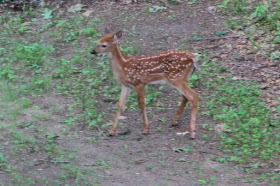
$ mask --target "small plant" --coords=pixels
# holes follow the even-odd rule
[[[163,132],[163,131],[162,127],[157,127],[157,131],[159,132]]]
[[[106,162],[102,159],[99,159],[97,164],[102,167],[103,167],[107,168],[109,165],[110,164]]]
[[[163,123],[166,123],[167,119],[164,117],[160,118],[157,119]]]
[[[146,12],[148,12],[148,14],[153,13],[167,9],[167,8],[163,6],[159,6],[156,5],[152,6],[146,7]]]
[[[30,101],[26,98],[22,98],[21,102],[21,106],[24,108],[27,108],[31,106],[31,105]]]
[[[41,15],[43,16],[43,19],[51,19],[52,18],[51,13],[52,15],[52,10],[50,10],[47,8],[46,7],[44,11]]]
[[[88,27],[83,30],[83,31],[86,36],[100,37],[99,36],[99,34],[95,28]]]
[[[199,1],[197,0],[190,0],[192,1],[188,1],[187,4],[189,5],[193,5],[197,3]]]
[[[258,5],[255,10],[255,12],[250,15],[251,17],[256,18],[256,17],[261,18],[265,16],[268,10],[267,9],[265,5]]]
[[[217,6],[219,8],[224,8],[224,9],[228,8],[228,2],[230,1],[227,0],[225,0],[222,2],[223,3]]]
[[[189,146],[185,148],[182,148],[172,147],[172,151],[175,152],[185,152],[187,154],[192,151],[191,147]]]
[[[12,67],[8,66],[7,64],[3,64],[1,67],[0,74],[0,79],[7,79],[12,81],[13,80],[17,78],[18,77],[15,73],[15,72]]]
[[[10,168],[7,163],[7,160],[1,152],[0,155],[0,169],[2,170],[6,170],[4,169]]]

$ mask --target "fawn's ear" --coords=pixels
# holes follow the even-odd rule
[[[113,37],[114,37],[114,40],[116,40],[122,37],[122,30],[121,30],[117,32],[116,32]]]
[[[110,29],[108,25],[106,25],[105,30],[105,34],[110,34]]]

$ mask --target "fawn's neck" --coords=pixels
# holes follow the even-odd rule
[[[129,60],[128,57],[121,52],[117,45],[115,45],[111,51],[111,52],[108,53],[108,56],[111,68],[115,76],[117,81],[120,81],[122,77],[121,76],[123,73],[123,64]]]

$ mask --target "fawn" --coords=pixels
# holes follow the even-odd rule
[[[170,50],[150,55],[142,56],[127,56],[122,53],[118,47],[116,41],[117,40],[122,37],[122,31],[118,31],[112,36],[106,26],[105,33],[106,35],[100,40],[95,49],[91,50],[91,54],[96,55],[102,53],[107,53],[111,69],[117,81],[121,82],[121,94],[118,103],[118,108],[109,134],[114,135],[121,111],[128,97],[131,88],[135,88],[138,98],[138,102],[141,108],[144,125],[144,129],[143,134],[148,134],[149,126],[145,108],[145,85],[150,84],[160,84],[166,82],[178,90],[182,95],[183,99],[175,115],[172,126],[175,126],[180,117],[187,102],[190,101],[191,105],[190,132],[191,139],[195,139],[195,124],[198,105],[198,94],[188,86],[186,82],[187,78],[193,73],[196,68],[196,64],[198,61],[195,54],[188,52],[176,50]],[[189,133],[187,131],[181,134]]]

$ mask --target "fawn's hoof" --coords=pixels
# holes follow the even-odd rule
[[[190,133],[191,135],[190,136],[190,140],[194,140],[195,138],[196,132],[194,131]]]
[[[147,135],[149,134],[149,131],[146,129],[145,129],[142,134]]]
[[[178,122],[179,121],[173,121],[171,126],[173,127],[177,126]]]
[[[114,131],[110,131],[109,134],[109,136],[114,136]]]
[[[171,124],[169,128],[176,127],[180,126],[176,124],[178,123],[173,124],[175,123]]]

